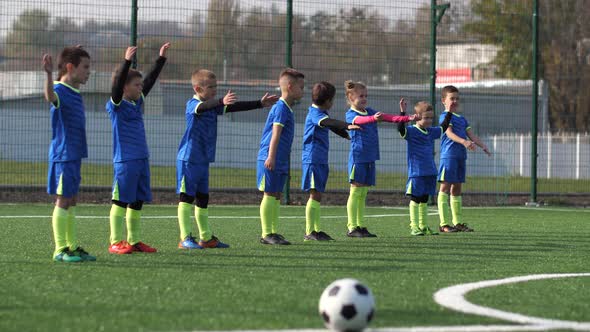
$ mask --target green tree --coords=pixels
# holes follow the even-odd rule
[[[49,29],[50,21],[50,16],[48,12],[40,9],[27,10],[21,13],[14,22],[6,38],[6,54],[7,60],[11,63],[10,68],[18,70],[30,66],[31,61],[37,60],[37,64],[42,52],[49,52],[55,43],[55,38]]]

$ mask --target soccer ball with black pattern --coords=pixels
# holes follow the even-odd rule
[[[319,312],[327,329],[335,331],[360,331],[367,327],[373,317],[375,304],[373,295],[370,289],[357,280],[353,279],[341,279],[333,282],[322,293],[319,303]]]

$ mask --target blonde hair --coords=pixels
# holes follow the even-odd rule
[[[416,114],[422,115],[427,112],[433,112],[433,107],[428,102],[424,101],[420,101],[416,103],[414,107],[414,110]]]
[[[204,69],[198,69],[193,72],[191,76],[191,82],[193,86],[202,86],[204,83],[204,81],[209,80],[216,79],[216,75],[211,71]]]
[[[355,91],[359,89],[367,89],[366,85],[362,82],[355,82],[351,80],[344,81],[345,93],[347,101],[348,103],[349,101],[350,95]]]

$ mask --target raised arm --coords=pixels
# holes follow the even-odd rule
[[[404,116],[406,115],[407,103],[404,98],[401,98],[399,103],[400,109],[400,116]],[[406,133],[406,127],[404,122],[398,122],[398,130],[400,134],[401,137],[405,137]]]
[[[123,97],[123,92],[124,88],[127,78],[131,62],[137,50],[137,47],[133,46],[126,49],[124,61],[121,64],[117,69],[114,76],[112,86],[111,94],[111,98],[114,104],[119,104]]]
[[[474,143],[478,146],[489,156],[491,156],[492,155],[487,146],[482,142],[480,138],[469,129],[468,131],[467,129],[467,135],[470,139]]]
[[[269,150],[267,158],[264,164],[265,168],[272,170],[274,169],[276,162],[276,157],[278,146],[282,132],[283,126],[276,124],[274,124],[272,130],[272,134],[269,146]]]
[[[142,92],[144,96],[148,95],[155,83],[167,59],[166,57],[166,53],[171,44],[167,42],[160,47],[159,57],[148,73],[146,75],[143,81],[143,88]]]
[[[443,121],[440,126],[441,126],[443,134],[446,131],[450,124],[450,122],[452,118],[452,112],[447,112],[447,113]]]
[[[52,57],[48,54],[44,54],[42,60],[43,68],[46,73],[46,78],[44,86],[44,95],[46,100],[56,106],[57,98],[54,91],[53,86],[53,80],[52,76],[53,68]]]

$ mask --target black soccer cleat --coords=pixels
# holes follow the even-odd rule
[[[349,230],[347,233],[347,236],[350,237],[356,238],[360,238],[364,237],[363,232],[362,234],[361,228],[357,226],[353,230]]]
[[[322,231],[319,231],[317,236],[319,241],[334,241],[334,239],[326,233]]]
[[[369,237],[371,238],[376,237],[378,236],[374,234],[369,232],[366,227],[362,227],[364,228],[360,228],[360,230],[363,235],[363,237]]]

